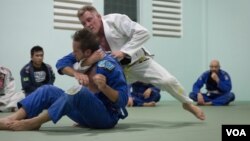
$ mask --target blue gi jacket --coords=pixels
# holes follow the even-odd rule
[[[31,61],[29,63],[24,66],[20,72],[21,78],[22,88],[24,91],[26,96],[28,95],[39,87],[45,84],[42,83],[38,83],[35,81],[34,72],[34,68]],[[42,65],[45,66],[48,77],[49,78],[47,83],[46,84],[52,84],[52,86],[55,80],[55,75],[53,71],[51,66],[48,64],[43,63]]]
[[[67,55],[57,61],[56,66],[58,73],[62,75],[63,73],[60,71],[65,67],[73,67],[73,64],[77,62],[77,61],[74,55],[72,54],[74,53],[71,53]]]
[[[223,70],[220,69],[218,73],[218,76],[220,80],[218,84],[213,80],[212,81],[211,75],[211,71],[207,71],[202,74],[194,84],[193,87],[193,92],[196,93],[200,92],[200,90],[203,86],[205,83],[206,87],[206,90],[209,91],[219,91],[217,92],[224,94],[222,93],[227,93],[231,91],[232,87],[231,79],[228,73]]]
[[[107,54],[106,55],[105,57],[102,61],[98,62],[96,72],[102,74],[108,78],[107,83],[111,87],[119,92],[119,98],[117,102],[116,103],[112,103],[105,95],[100,93],[96,95],[103,100],[104,104],[112,109],[122,109],[122,111],[117,111],[119,112],[123,112],[125,113],[120,113],[118,114],[122,117],[119,118],[124,118],[127,116],[127,112],[125,108],[128,100],[127,89],[128,91],[127,84],[126,87],[123,87],[124,83],[126,83],[126,80],[124,75],[122,77],[120,74],[124,74],[123,71],[118,61],[116,60],[111,56]],[[57,61],[56,67],[58,71],[59,74],[64,74],[60,71],[65,67],[73,67],[73,64],[77,62],[77,61],[73,53],[71,53]],[[111,71],[114,71],[112,74]]]
[[[97,94],[96,94],[99,99],[101,99],[106,107],[111,108],[109,109],[117,110],[118,113],[122,119],[126,117],[127,117],[127,112],[125,108],[127,104],[128,98],[127,91],[128,89],[124,73],[123,74],[123,70],[120,65],[118,61],[113,58],[112,56],[108,55],[106,55],[104,59],[98,62],[96,68],[96,73],[99,74],[105,75],[107,79],[106,81],[107,85],[118,91],[119,97],[116,103],[111,102],[102,92],[100,92]]]

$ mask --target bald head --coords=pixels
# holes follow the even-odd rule
[[[211,72],[216,72],[217,73],[218,72],[220,68],[220,64],[218,60],[212,60],[210,63],[210,67],[209,65],[210,69]]]

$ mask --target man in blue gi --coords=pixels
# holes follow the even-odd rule
[[[7,117],[0,119],[0,130],[36,130],[40,128],[43,123],[51,120],[56,124],[62,116],[66,115],[81,126],[100,129],[111,128],[117,124],[119,119],[124,119],[127,115],[126,106],[128,98],[127,93],[128,88],[123,71],[118,62],[110,56],[106,54],[102,58],[85,72],[84,79],[80,83],[83,87],[77,87],[66,92],[52,85],[45,85],[39,88],[28,96],[18,104],[20,109],[15,113]],[[83,60],[91,56],[93,52],[99,49],[99,43],[95,35],[86,28],[75,33],[73,37],[73,53],[78,61]]]
[[[137,81],[129,85],[129,90],[130,88],[129,95],[129,100],[127,106],[139,106],[152,107],[156,105],[157,104],[155,103],[159,101],[161,97],[160,93],[160,89],[151,84],[146,83],[139,81]]]
[[[44,56],[44,51],[42,47],[40,46],[35,46],[30,50],[31,60],[31,61],[22,68],[20,72],[22,88],[25,94],[25,96],[27,96],[41,86],[47,84],[52,84],[53,86],[55,79],[55,75],[52,68],[49,64],[43,62]]]
[[[227,105],[231,102],[234,101],[235,97],[234,93],[231,92],[232,86],[231,80],[229,74],[223,70],[220,69],[220,64],[218,60],[212,60],[210,63],[210,70],[207,71],[202,74],[194,84],[193,89],[189,96],[190,96],[190,98],[197,102],[198,105],[211,105],[218,106]],[[207,92],[202,94],[201,89],[205,83],[206,88]]]
[[[183,108],[193,114],[197,118],[201,120],[205,120],[205,115],[203,111],[197,106],[192,103],[193,101],[188,96],[182,86],[175,77],[153,59],[150,54],[142,45],[149,39],[150,35],[147,29],[137,23],[133,21],[127,16],[123,14],[110,14],[103,16],[97,11],[95,7],[87,5],[79,9],[77,15],[81,23],[85,28],[89,29],[99,37],[100,41],[100,47],[105,51],[111,52],[112,55],[119,60],[123,66],[126,73],[126,77],[129,83],[132,83],[138,80],[148,83],[152,84],[160,88],[161,90],[166,91],[170,94],[181,103]],[[59,60],[56,65],[57,69],[60,74],[64,74],[72,76],[79,80],[83,79],[80,73],[75,72],[72,66],[75,62],[75,57],[71,53]],[[86,59],[83,63],[86,67],[95,63],[94,60],[98,58],[98,54],[97,52],[91,60]]]

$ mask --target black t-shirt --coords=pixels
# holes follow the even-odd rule
[[[212,90],[217,90],[218,89],[217,86],[217,82],[216,81],[212,79],[211,75],[211,71],[210,73],[207,81],[207,84],[210,84],[206,86],[207,88],[207,90],[214,91]]]
[[[39,68],[34,67],[34,75],[35,81],[38,85],[40,82],[41,85],[46,84],[49,82],[49,76],[48,71],[45,65],[43,65]]]

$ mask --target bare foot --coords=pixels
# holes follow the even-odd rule
[[[212,106],[212,102],[205,102],[205,104],[203,105],[208,106]]]
[[[34,130],[38,130],[41,126],[42,125],[34,122],[30,122],[30,121],[29,119],[25,119],[23,120],[16,120],[12,121],[9,123],[9,127],[11,130],[18,131],[23,131]]]
[[[143,106],[148,107],[153,107],[157,104],[153,101],[151,102],[143,103]]]
[[[193,105],[190,103],[183,103],[183,108],[188,111],[195,115],[198,119],[203,120],[205,120],[205,115],[203,111],[198,107],[194,105]]]
[[[201,93],[198,93],[197,98],[197,104],[200,105],[205,105],[205,102],[203,97]]]
[[[1,118],[0,121],[0,130],[11,130],[8,125],[9,125],[9,124],[11,121],[11,119],[7,118]]]

